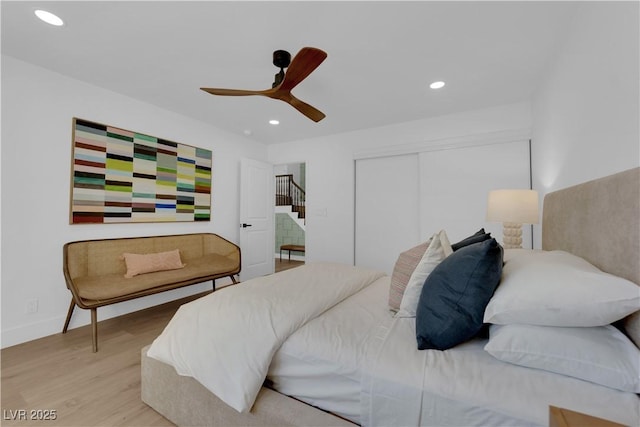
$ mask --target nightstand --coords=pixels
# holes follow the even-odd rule
[[[558,407],[550,406],[549,409],[549,427],[624,427],[623,425],[610,421],[585,414]]]

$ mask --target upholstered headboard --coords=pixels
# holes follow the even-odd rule
[[[546,194],[544,200],[542,230],[542,247],[546,250],[562,250],[578,255],[604,271],[633,281],[640,286],[640,167]],[[636,344],[640,347],[640,311],[626,320],[626,330]]]

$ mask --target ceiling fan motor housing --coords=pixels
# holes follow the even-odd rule
[[[277,67],[283,69],[281,68],[286,68],[290,65],[291,57],[290,53],[284,50],[277,50],[273,52],[273,64]]]
[[[273,52],[273,63],[275,66],[280,68],[280,70],[274,77],[274,81],[271,88],[277,87],[283,80],[285,75],[284,68],[286,68],[290,65],[291,57],[290,53],[286,51],[282,50],[277,50]]]

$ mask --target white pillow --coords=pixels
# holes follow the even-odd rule
[[[579,327],[602,326],[612,323],[640,309],[640,287],[625,279],[605,273],[601,271],[583,259],[563,251],[534,251],[528,250],[509,255],[503,269],[501,282],[485,310],[484,323],[509,324],[516,323],[549,326],[572,326]]]
[[[453,252],[452,248],[445,231],[443,230],[433,236],[427,249],[412,274],[408,282],[401,301],[400,308],[395,317],[415,317],[418,303],[425,280],[437,265]]]
[[[485,350],[498,359],[507,362],[531,368],[540,369],[585,380],[619,390],[640,394],[640,350],[621,332],[611,325],[595,327],[574,328],[566,327],[555,327],[511,324],[502,326],[492,325],[490,329],[490,338]]]

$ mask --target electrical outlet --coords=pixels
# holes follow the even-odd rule
[[[28,314],[32,314],[37,312],[38,310],[38,299],[36,298],[30,298],[32,299],[27,299],[25,307],[25,313]]]

